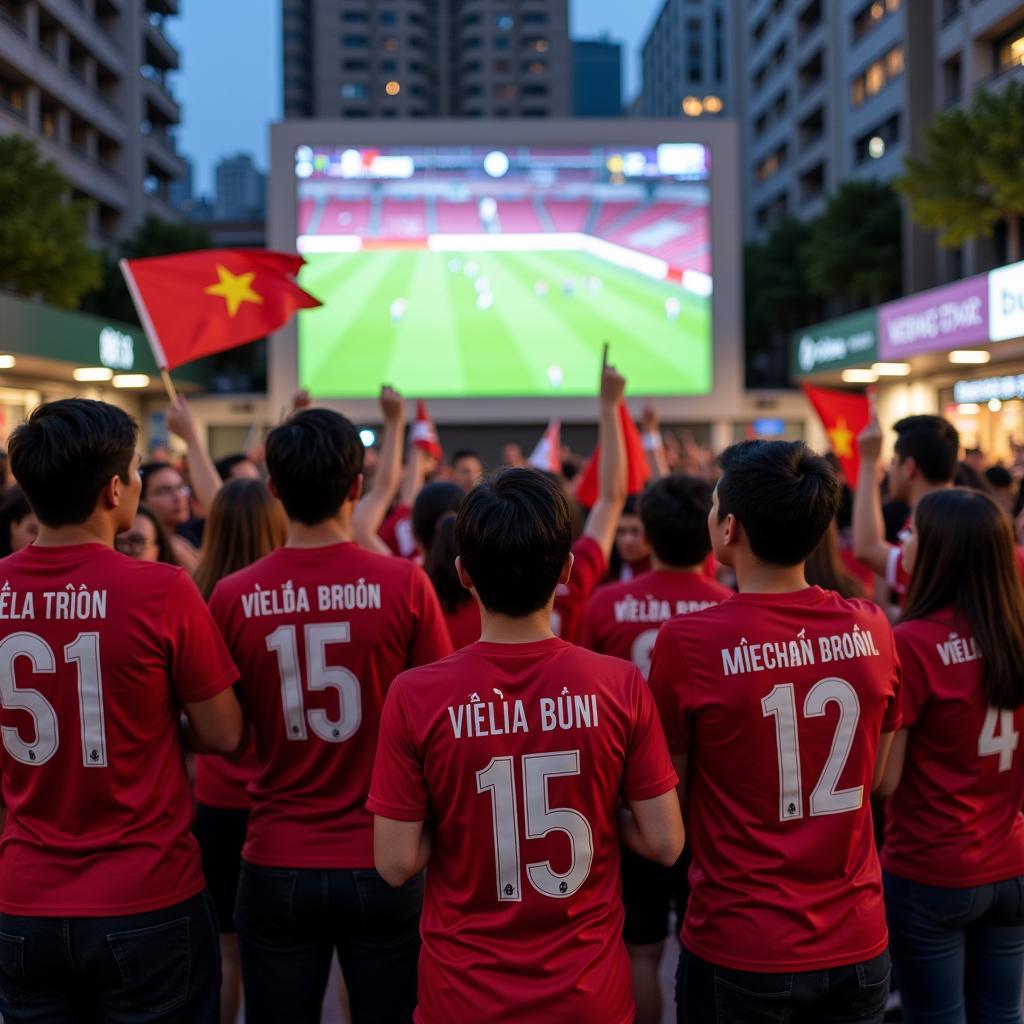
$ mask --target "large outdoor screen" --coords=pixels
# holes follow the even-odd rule
[[[295,155],[298,204],[298,248],[307,261],[300,283],[325,304],[299,317],[299,372],[301,385],[317,398],[370,398],[383,382],[426,398],[582,396],[594,395],[603,342],[609,341],[613,361],[627,377],[632,395],[706,395],[712,391],[711,258],[708,150],[703,145],[668,143],[648,146],[484,147],[461,146],[356,148],[299,146]]]

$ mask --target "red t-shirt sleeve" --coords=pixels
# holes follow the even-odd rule
[[[400,683],[397,679],[388,692],[382,714],[379,737],[369,794],[366,806],[371,813],[399,821],[421,821],[427,818],[430,805],[429,794],[423,772],[423,765],[411,733],[405,699]]]
[[[575,642],[586,603],[602,579],[607,569],[605,558],[600,546],[591,537],[583,536],[573,546],[574,563],[572,572],[564,593],[556,597],[554,606],[555,620],[559,628],[555,630],[564,640]]]
[[[911,728],[916,724],[928,700],[928,672],[912,643],[902,630],[896,630],[895,643],[902,671],[901,699],[902,728]]]
[[[412,605],[415,617],[415,629],[410,651],[409,667],[428,664],[450,655],[454,650],[449,631],[433,586],[423,570],[415,566],[412,581]]]
[[[633,731],[626,757],[623,781],[623,795],[628,800],[642,800],[654,798],[674,789],[679,780],[673,766],[654,700],[648,687],[638,670],[633,670],[630,686],[634,712]]]
[[[648,682],[658,710],[671,753],[675,755],[685,755],[688,751],[691,738],[691,727],[692,695],[688,693],[690,686],[689,673],[679,645],[669,629],[663,627],[660,631],[653,652]]]
[[[168,655],[172,685],[181,702],[195,703],[209,700],[235,683],[240,676],[215,622],[192,579],[182,570],[170,587],[163,613],[162,631]]]
[[[597,610],[595,606],[597,602],[595,594],[588,602],[581,627],[578,641],[579,645],[596,652],[601,653],[597,631]]]

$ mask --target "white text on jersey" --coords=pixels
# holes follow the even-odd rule
[[[454,739],[494,736],[531,731],[524,701],[517,699],[512,702],[473,702],[447,707]],[[598,696],[591,694],[552,698],[540,698],[537,708],[538,715],[534,718],[534,730],[545,732],[598,727]]]
[[[805,636],[796,640],[750,644],[744,639],[741,644],[722,651],[723,672],[726,676],[786,668],[806,666],[860,658],[879,657],[880,653],[869,630],[861,630],[859,626],[851,632],[817,638],[817,653],[813,641]]]

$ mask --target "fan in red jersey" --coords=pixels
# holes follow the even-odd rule
[[[895,738],[882,792],[890,794],[882,859],[893,954],[907,1023],[941,1020],[1019,1020],[1024,969],[1024,756],[1018,739],[1024,730],[1024,593],[1013,565],[1013,533],[1010,520],[987,495],[956,488],[924,497],[915,508],[913,530],[903,549],[911,578],[902,620],[895,633],[903,670],[903,728]]]
[[[440,663],[400,675],[388,695],[368,807],[376,814],[375,851],[378,870],[396,886],[427,866],[416,1021],[427,1024],[484,1019],[493,1024],[556,1019],[591,1024],[631,1024],[635,1016],[628,957],[623,941],[618,837],[639,853],[665,864],[675,863],[684,842],[673,769],[651,695],[635,667],[572,646],[552,634],[549,621],[555,586],[572,572],[570,508],[557,482],[535,470],[511,468],[466,496],[456,526],[460,576],[482,605],[483,639]]]
[[[704,563],[712,548],[707,522],[712,500],[712,487],[704,480],[682,475],[669,475],[649,486],[640,499],[639,514],[645,539],[652,551],[653,570],[629,582],[608,584],[599,588],[591,598],[583,625],[581,643],[592,650],[631,661],[645,676],[649,673],[651,656],[660,626],[673,616],[693,613],[729,599],[733,593],[704,574]],[[638,1007],[637,1024],[659,1024],[662,1019],[659,970],[673,901],[681,918],[687,894],[685,857],[668,870],[652,864],[626,850],[623,854],[623,893],[626,912],[624,934],[633,964],[634,991]]]
[[[602,370],[598,440],[598,495],[585,520],[583,534],[573,546],[574,568],[570,579],[557,587],[552,618],[552,628],[555,634],[571,642],[575,642],[589,598],[605,575],[615,539],[618,523],[627,498],[627,458],[621,418],[625,380],[606,364]]]
[[[124,1019],[217,1024],[220,971],[216,926],[190,827],[192,802],[185,770],[180,708],[186,714],[187,740],[197,752],[233,753],[242,741],[242,716],[231,687],[238,674],[194,584],[181,568],[127,558],[113,550],[114,536],[133,525],[140,494],[135,423],[121,410],[101,402],[73,399],[42,405],[11,435],[10,463],[41,523],[37,542],[0,562],[0,693],[3,752],[2,789],[8,816],[0,843],[0,1011],[8,1024]]]
[[[742,1024],[757,1019],[793,1017],[823,1024],[851,1020],[882,1021],[890,976],[880,867],[874,845],[868,796],[881,775],[893,731],[899,728],[899,671],[891,628],[879,607],[805,585],[804,562],[837,513],[839,487],[831,466],[801,443],[751,441],[725,451],[708,525],[717,560],[735,571],[740,593],[714,608],[673,619],[663,627],[655,647],[650,679],[683,783],[693,856],[677,993],[680,1022]]]
[[[314,408],[296,414],[267,436],[266,457],[272,491],[280,497],[290,522],[286,546],[217,584],[210,606],[241,671],[240,694],[251,723],[261,770],[251,788],[252,801],[236,910],[248,1022],[319,1022],[332,956],[337,951],[350,996],[353,1021],[408,1021],[414,1004],[422,880],[414,879],[395,892],[373,871],[372,816],[364,809],[385,695],[399,671],[446,656],[452,649],[434,591],[422,570],[406,561],[364,550],[351,541],[351,517],[360,493],[364,448],[355,427],[344,416]]]

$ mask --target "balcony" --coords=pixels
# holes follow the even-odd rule
[[[146,8],[148,12],[164,16],[178,16],[179,12],[179,0],[146,0]]]
[[[165,176],[176,179],[185,177],[187,169],[184,159],[176,152],[174,139],[172,135],[165,130],[156,129],[144,136],[144,151],[147,163],[152,165]]]
[[[166,71],[171,70],[177,70],[180,66],[180,58],[177,50],[164,34],[159,21],[149,17],[145,24],[145,54],[144,61],[155,68]]]
[[[176,124],[181,121],[181,108],[163,78],[153,73],[147,74],[145,68],[142,72],[143,82],[143,94],[145,99],[150,102],[161,116],[150,120],[160,120]]]

